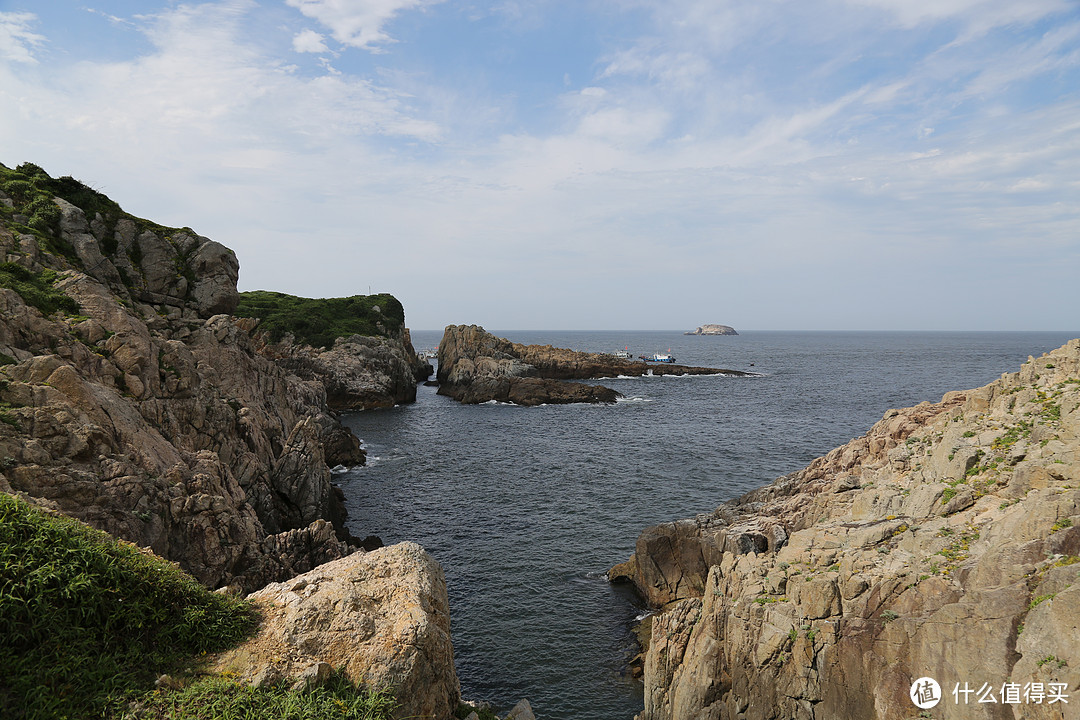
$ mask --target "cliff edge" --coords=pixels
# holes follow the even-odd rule
[[[889,411],[869,432],[799,470],[706,515],[645,529],[630,561],[611,570],[612,580],[630,580],[660,613],[654,617],[645,663],[645,708],[640,720],[700,718],[910,718],[920,713],[909,695],[916,678],[931,677],[939,683],[943,697],[930,716],[949,718],[1076,718],[1077,697],[1068,705],[1059,699],[1080,688],[1080,340],[1075,340],[980,389],[946,394],[940,403]]]
[[[413,346],[401,303],[390,294],[312,299],[265,291],[242,292],[235,315],[252,319],[251,324],[258,351],[301,379],[318,382],[326,389],[328,407],[337,411],[354,411],[388,407],[415,401],[417,383],[429,377],[434,370],[430,364],[419,359]]]

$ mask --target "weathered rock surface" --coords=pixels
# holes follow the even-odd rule
[[[946,395],[940,403],[890,411],[868,433],[812,462],[808,467],[697,518],[649,528],[640,536],[633,559],[612,570],[611,578],[631,579],[653,606],[665,608],[655,618],[645,664],[645,720],[697,718],[911,718],[919,713],[908,696],[913,680],[927,675],[940,682],[944,697],[931,716],[946,718],[1072,718],[1080,715],[1080,500],[1080,340],[1075,340],[984,387]],[[995,701],[963,703],[965,682],[977,693],[985,684]],[[1049,702],[1052,692],[1072,696],[1069,703]],[[1042,702],[1026,701],[1024,693],[1042,691]],[[1001,694],[1016,692],[1020,700],[1006,702]]]
[[[480,403],[494,400],[526,405],[546,403],[599,402],[614,402],[620,393],[602,386],[590,386],[568,381],[624,375],[636,376],[648,374],[695,375],[717,374],[748,375],[740,371],[663,364],[653,365],[643,362],[620,359],[608,354],[579,352],[550,346],[524,345],[494,336],[478,326],[449,325],[439,346],[438,369],[439,393],[466,403]]]
[[[237,261],[231,251],[189,231],[140,230],[126,217],[107,227],[100,215],[88,221],[80,208],[57,199],[61,212],[59,240],[74,249],[68,259],[41,249],[35,236],[17,234],[0,220],[0,256],[39,275],[46,269],[58,273],[54,287],[79,303],[79,315],[44,315],[11,289],[0,289],[0,374],[0,491],[19,493],[173,560],[210,587],[237,583],[250,590],[350,553],[341,500],[331,483],[329,465],[362,463],[359,441],[328,412],[324,386],[296,378],[257,353],[250,335],[225,313],[236,306]]]
[[[252,684],[288,679],[303,683],[321,667],[342,668],[350,679],[374,689],[390,690],[399,700],[396,718],[424,718],[443,720],[452,717],[460,699],[460,688],[454,671],[446,584],[441,568],[418,544],[403,543],[364,553],[360,552],[324,565],[282,583],[271,584],[248,597],[257,602],[265,619],[257,635],[238,647],[215,658],[213,665],[218,672],[229,672]]]
[[[684,335],[739,335],[731,326],[716,324],[706,324],[697,328],[692,331],[685,332]]]
[[[384,408],[415,401],[417,383],[429,377],[433,371],[431,364],[418,360],[408,329],[404,329],[394,338],[355,335],[338,339],[332,348],[323,350],[295,344],[289,336],[279,343],[260,343],[260,352],[271,358],[287,371],[303,379],[318,382],[326,388],[328,406],[333,410],[350,411]]]

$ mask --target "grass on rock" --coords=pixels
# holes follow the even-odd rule
[[[29,305],[36,308],[46,316],[60,309],[67,313],[76,313],[80,309],[78,303],[72,298],[52,286],[56,276],[55,272],[48,270],[38,275],[15,263],[0,263],[0,287],[12,289]]]

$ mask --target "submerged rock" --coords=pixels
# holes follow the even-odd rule
[[[701,517],[646,529],[639,538],[633,560],[610,572],[613,579],[630,577],[652,606],[664,608],[655,616],[645,664],[645,708],[640,720],[695,718],[910,718],[916,711],[908,694],[917,677],[934,677],[943,689],[945,716],[991,718],[1016,710],[1029,717],[1068,717],[1071,704],[1003,704],[1002,689],[1072,692],[1080,685],[1080,374],[1080,340],[1075,340],[980,389],[945,394],[942,402],[889,411],[869,432],[795,472]],[[997,702],[956,705],[950,693],[963,685],[992,688]]]

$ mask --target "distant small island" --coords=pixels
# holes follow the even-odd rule
[[[684,335],[738,335],[734,328],[726,325],[716,324],[706,324],[697,328],[693,331],[684,332]]]

